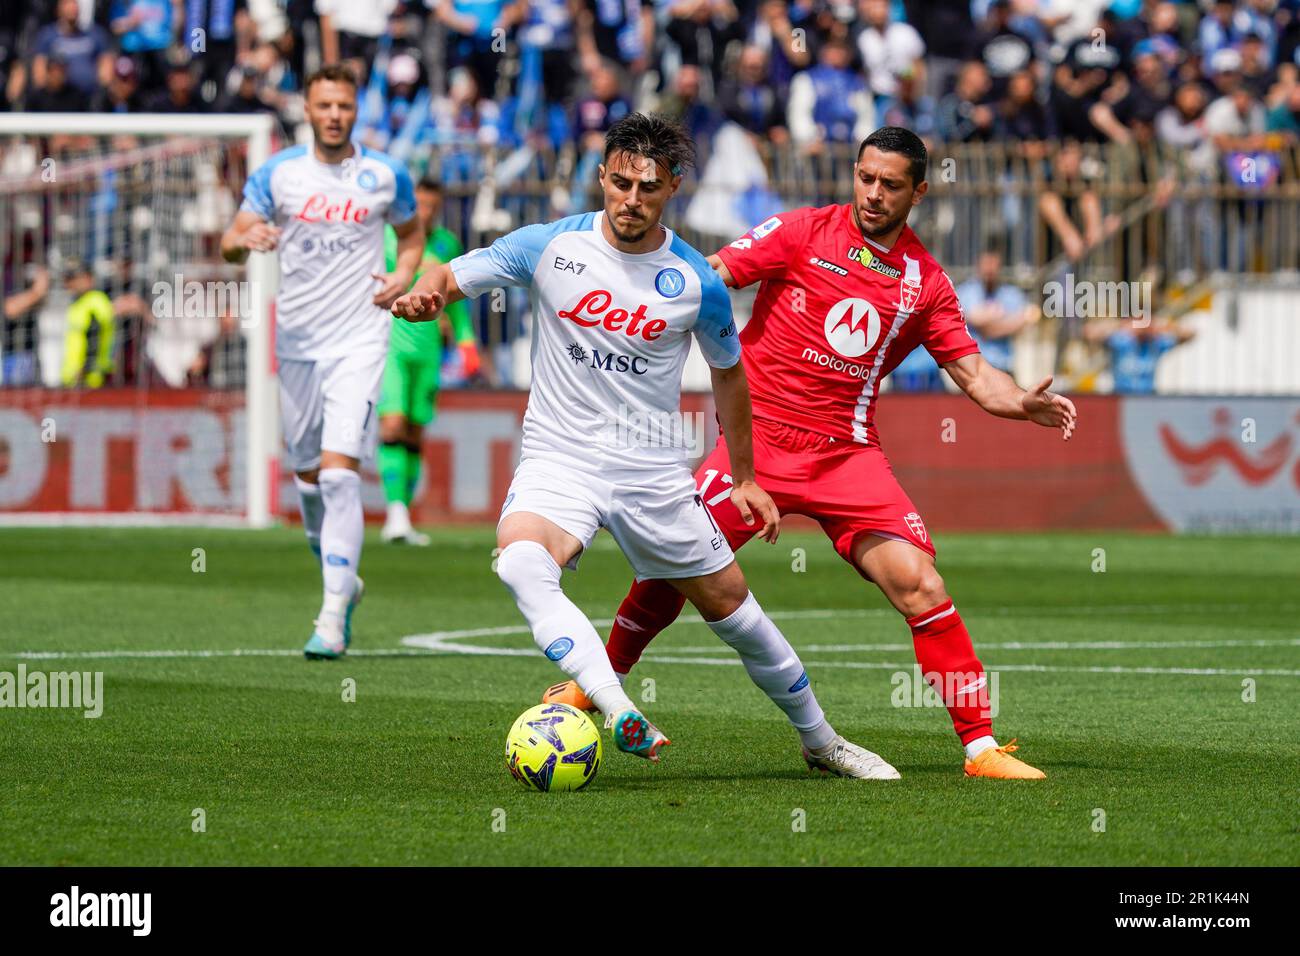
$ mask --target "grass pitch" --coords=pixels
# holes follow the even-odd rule
[[[505,771],[502,746],[510,724],[560,672],[537,652],[491,566],[491,529],[440,529],[428,551],[382,545],[370,534],[362,565],[369,593],[356,618],[355,655],[336,663],[306,663],[299,654],[319,602],[318,572],[297,530],[0,530],[0,671],[103,671],[103,716],[93,720],[72,709],[0,709],[0,865],[268,864],[697,864],[1294,865],[1300,862],[1296,799],[1300,786],[1300,560],[1294,540],[1154,537],[1123,534],[942,536],[939,564],[988,669],[999,675],[997,733],[1050,776],[1040,784],[963,778],[960,753],[945,710],[893,704],[914,661],[906,624],[816,536],[785,534],[775,548],[755,542],[740,553],[754,591],[801,653],[824,707],[839,731],[887,757],[904,776],[892,783],[813,778],[804,770],[794,733],[700,620],[688,614],[653,645],[630,685],[636,699],[651,678],[655,699],[645,710],[675,741],[658,767],[607,749],[597,781],[576,795],[525,792]],[[626,562],[603,534],[564,586],[592,619],[609,620],[631,581]],[[434,633],[432,650],[404,645],[403,637]],[[355,702],[344,701],[346,680],[355,681]]]

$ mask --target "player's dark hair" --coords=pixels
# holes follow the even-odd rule
[[[689,134],[682,126],[659,115],[633,112],[613,124],[606,134],[603,158],[608,166],[609,157],[621,153],[644,156],[668,169],[673,176],[680,175],[695,163],[695,148]]]
[[[355,91],[359,85],[356,75],[350,69],[342,64],[335,63],[321,67],[308,76],[303,85],[303,92],[306,96],[314,83],[322,81],[330,81],[343,83],[352,86]]]
[[[442,195],[443,189],[442,183],[431,175],[425,174],[418,182],[415,188],[419,190],[431,191]]]
[[[873,147],[883,152],[899,153],[909,159],[909,173],[914,188],[926,180],[928,155],[925,145],[917,135],[906,128],[894,126],[888,126],[878,129],[861,142],[857,156],[860,161],[863,151],[868,147]]]

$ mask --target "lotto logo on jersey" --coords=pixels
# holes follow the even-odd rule
[[[322,193],[314,193],[306,199],[302,207],[295,215],[296,219],[309,223],[346,223],[363,224],[370,212],[370,207],[355,205],[350,197],[343,202],[333,200]]]
[[[658,340],[669,323],[664,319],[648,318],[645,304],[639,304],[634,311],[630,312],[622,308],[612,308],[612,294],[606,290],[598,289],[586,293],[572,309],[562,309],[557,312],[558,317],[567,319],[584,328],[594,328],[598,326],[609,332],[621,332],[630,337],[639,337],[646,341]]]

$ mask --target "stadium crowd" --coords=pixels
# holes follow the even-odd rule
[[[1267,134],[1294,138],[1300,129],[1300,0],[1157,0],[570,0],[6,0],[0,11],[0,109],[36,111],[273,112],[290,128],[301,121],[301,79],[316,62],[352,62],[365,87],[361,124],[374,144],[492,142],[583,143],[632,108],[655,107],[674,113],[703,141],[728,119],[761,140],[815,151],[832,142],[853,143],[878,125],[907,125],[935,142],[1155,139],[1185,149],[1262,145]]]
[[[743,0],[6,0],[0,7],[0,111],[265,112],[277,116],[285,141],[302,138],[302,78],[321,63],[348,62],[361,82],[358,128],[362,140],[422,168],[437,156],[437,175],[450,186],[480,181],[484,146],[516,151],[494,174],[505,185],[539,154],[565,155],[571,191],[553,190],[545,215],[584,208],[605,129],[632,109],[653,109],[681,119],[706,157],[721,130],[738,130],[763,157],[779,151],[811,159],[851,146],[880,125],[907,125],[934,147],[995,142],[1031,163],[1051,153],[1061,190],[1043,189],[1029,215],[1046,224],[1049,243],[1030,259],[1081,258],[1117,229],[1090,190],[1081,148],[1107,143],[1168,148],[1208,181],[1267,188],[1284,173],[1276,152],[1300,140],[1300,0]],[[988,262],[967,270],[972,309],[998,318],[990,327],[1006,340],[1027,322],[1024,305],[990,276]],[[43,299],[49,276],[25,282],[5,267],[5,355],[23,352],[13,332]],[[932,370],[924,366],[913,379],[900,368],[899,386],[933,387]]]

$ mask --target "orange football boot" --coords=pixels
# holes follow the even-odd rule
[[[592,712],[597,710],[594,704],[574,681],[570,680],[549,687],[543,694],[541,699],[541,703],[563,703],[581,711]]]
[[[1003,779],[1046,779],[1046,774],[1039,770],[1010,755],[1018,749],[1014,739],[1004,746],[989,748],[981,753],[973,760],[967,759],[964,765],[965,775],[973,777],[983,777]]]

